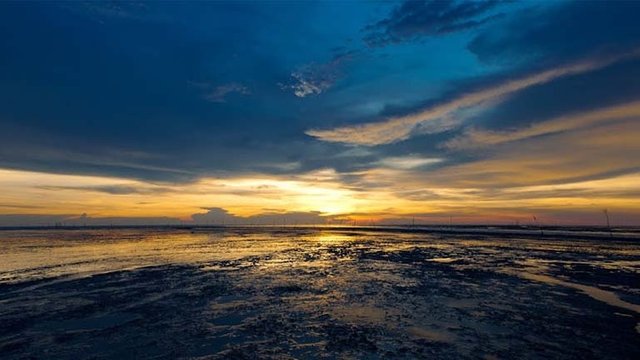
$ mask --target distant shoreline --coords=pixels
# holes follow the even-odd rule
[[[640,240],[640,226],[622,226],[609,229],[601,226],[542,226],[490,225],[373,225],[369,226],[320,224],[310,225],[221,225],[185,224],[183,225],[104,225],[68,226],[0,226],[0,231],[43,230],[124,230],[128,229],[145,230],[184,230],[189,231],[226,230],[258,229],[279,231],[286,230],[312,230],[325,229],[353,231],[403,232],[468,235],[508,236],[521,236],[539,238],[570,238],[574,239],[585,238],[591,240]]]

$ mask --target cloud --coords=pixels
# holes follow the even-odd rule
[[[323,224],[333,220],[336,216],[327,216],[318,211],[300,212],[277,211],[273,209],[268,212],[245,217],[232,214],[225,209],[216,207],[206,208],[207,213],[198,213],[191,216],[192,220],[197,224],[234,225],[285,225],[308,224]]]
[[[507,131],[497,131],[481,130],[473,128],[467,129],[463,134],[452,139],[443,144],[442,147],[452,150],[465,150],[495,145],[503,143],[521,140],[538,136],[552,134],[585,127],[597,124],[604,121],[608,121],[640,117],[640,101],[633,102],[575,114],[567,115],[535,123],[525,128]]]
[[[626,53],[612,56],[586,60],[538,72],[488,88],[466,94],[447,102],[427,108],[414,114],[392,118],[382,122],[343,127],[327,130],[309,130],[305,133],[323,141],[372,146],[392,143],[405,140],[415,133],[439,133],[459,126],[464,119],[464,111],[480,106],[500,101],[506,96],[532,86],[543,84],[562,77],[584,73],[605,67],[616,62],[640,56],[640,49]]]
[[[206,100],[211,102],[224,103],[228,95],[236,93],[236,94],[247,95],[251,94],[250,90],[246,86],[235,82],[231,82],[233,83],[229,83],[215,87],[204,96]]]
[[[232,224],[240,219],[238,216],[231,214],[226,210],[222,208],[214,207],[209,208],[202,208],[208,212],[204,213],[199,213],[190,215],[192,219],[195,223],[204,224],[218,224],[216,225]]]
[[[0,208],[3,209],[7,208],[10,209],[39,209],[44,207],[42,206],[34,205],[18,204],[0,203]]]
[[[558,184],[598,179],[603,179],[640,171],[640,161],[637,156],[628,156],[640,152],[640,144],[637,140],[640,135],[640,126],[637,115],[614,122],[604,121],[596,124],[567,131],[553,132],[543,136],[525,137],[517,141],[498,143],[484,150],[481,158],[464,163],[449,166],[430,173],[427,182],[433,185],[452,187],[495,188],[505,188],[523,186]]]
[[[369,26],[365,30],[367,34],[364,39],[369,46],[381,46],[415,40],[427,36],[437,36],[471,29],[482,25],[501,16],[501,14],[490,13],[501,1],[455,1],[451,0],[425,1],[408,0],[393,10],[389,17]]]
[[[481,61],[513,64],[520,61],[538,64],[564,62],[605,53],[618,52],[640,46],[640,28],[637,24],[637,17],[640,12],[640,1],[617,1],[613,3],[602,1],[557,1],[533,5],[510,16],[508,20],[485,28],[468,44],[468,49],[474,53]]]
[[[355,52],[349,51],[336,54],[331,61],[324,63],[311,63],[300,67],[290,74],[294,82],[287,84],[280,84],[280,88],[293,90],[294,95],[301,98],[313,95],[318,95],[330,89],[338,80],[341,74],[340,70],[344,63],[352,58]]]
[[[39,186],[38,188],[46,190],[66,190],[85,191],[89,191],[115,195],[129,195],[133,194],[150,195],[159,194],[173,191],[173,189],[167,187],[153,186],[143,186],[121,185],[101,185],[97,186]]]
[[[335,77],[330,73],[316,72],[312,67],[308,67],[290,74],[295,79],[295,83],[289,86],[293,91],[295,96],[300,97],[305,97],[309,95],[318,95],[331,87],[335,81]],[[319,77],[318,74],[322,74]]]
[[[377,165],[390,168],[397,169],[411,169],[418,168],[438,163],[443,160],[439,158],[425,158],[413,156],[400,156],[398,157],[387,157],[382,159],[377,162]]]
[[[20,140],[15,144],[10,137],[4,143],[5,147],[0,148],[0,168],[29,170],[65,174],[82,174],[91,175],[102,174],[119,177],[140,178],[157,181],[191,181],[197,176],[194,172],[176,168],[170,166],[181,166],[169,160],[169,156],[165,158],[160,157],[150,158],[140,157],[124,153],[115,153],[106,149],[101,149],[97,147],[90,147],[80,152],[74,149],[70,145],[66,147],[62,144],[47,144],[45,140],[41,142],[33,141],[36,139],[27,139],[28,143],[24,144]]]

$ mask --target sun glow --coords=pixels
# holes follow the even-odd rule
[[[357,222],[371,224],[383,222],[406,223],[413,221],[424,223],[448,223],[453,216],[457,222],[503,223],[531,218],[532,212],[547,218],[563,219],[562,212],[575,214],[573,220],[565,217],[567,223],[576,222],[582,217],[597,223],[604,207],[616,214],[637,214],[638,199],[626,195],[637,190],[640,174],[632,174],[604,179],[562,184],[510,187],[498,191],[464,184],[434,182],[433,177],[425,179],[420,172],[403,169],[378,168],[351,174],[359,179],[357,183],[344,183],[335,171],[327,169],[293,176],[268,176],[262,175],[222,178],[204,178],[192,183],[155,183],[128,179],[92,176],[65,175],[0,169],[0,214],[36,215],[40,214],[64,216],[77,219],[82,213],[94,218],[126,217],[146,219],[180,219],[187,222],[193,221],[192,215],[205,213],[212,208],[221,208],[236,218],[236,223],[251,223],[251,217],[268,214],[285,218],[288,213],[308,214],[313,217],[300,218],[334,224]],[[294,217],[289,215],[289,221],[294,222]]]
[[[267,211],[313,211],[328,215],[346,214],[366,208],[367,202],[356,197],[353,192],[329,178],[315,177],[311,174],[301,180],[290,180],[273,177],[208,178],[185,184],[161,184],[132,180],[105,177],[66,175],[9,170],[0,170],[0,185],[3,190],[0,213],[16,213],[16,209],[25,214],[34,214],[44,212],[58,214],[75,214],[88,213],[95,216],[173,216],[185,219],[207,207],[222,207],[237,215],[248,216]]]

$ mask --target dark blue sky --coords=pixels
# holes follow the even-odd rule
[[[330,168],[344,186],[362,192],[391,184],[370,178],[372,172],[387,167],[407,170],[398,181],[423,177],[429,180],[420,185],[413,180],[414,192],[445,186],[498,191],[520,186],[563,184],[636,174],[640,168],[638,148],[603,139],[600,127],[616,123],[627,134],[637,134],[636,116],[605,115],[606,119],[589,121],[589,114],[640,100],[640,2],[570,1],[413,1],[405,2],[321,1],[171,2],[0,2],[0,168],[64,174],[96,175],[161,183],[192,183],[206,177],[230,178],[252,174],[293,177]],[[507,159],[505,154],[520,154],[535,139],[543,141],[533,148],[551,149],[547,141],[560,146],[555,153],[539,152],[541,156],[566,158],[566,162],[540,165],[523,154]],[[581,131],[601,150],[586,158],[578,158],[585,145],[564,140],[559,134],[573,135]],[[535,128],[531,136],[504,133]],[[566,118],[583,114],[588,119],[565,122]],[[391,189],[399,197],[406,190]],[[516,163],[516,175],[507,176]],[[466,146],[477,141],[483,146]]]

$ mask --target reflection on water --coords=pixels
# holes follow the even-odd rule
[[[633,304],[622,300],[613,292],[600,289],[593,286],[589,286],[565,281],[550,276],[523,272],[518,274],[520,276],[526,279],[543,282],[547,284],[558,285],[579,290],[597,300],[613,306],[632,311],[640,314],[640,305]]]
[[[434,235],[418,233],[326,228],[232,228],[194,230],[138,229],[29,231],[0,231],[0,356],[9,358],[36,357],[72,358],[81,357],[294,358],[515,358],[640,358],[640,244],[635,242],[494,237],[482,235]]]

